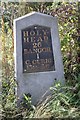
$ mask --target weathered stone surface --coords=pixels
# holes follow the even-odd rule
[[[21,17],[14,20],[14,48],[15,66],[15,73],[18,84],[17,89],[17,94],[20,99],[23,95],[23,93],[30,93],[32,97],[32,101],[35,105],[37,102],[41,97],[53,84],[55,80],[60,80],[63,84],[64,82],[64,72],[63,68],[61,52],[60,47],[60,42],[58,32],[57,18],[52,16],[40,13],[34,12],[31,13]],[[44,26],[46,28],[50,28],[51,34],[52,49],[49,50],[52,50],[53,55],[51,56],[53,61],[55,61],[52,64],[53,69],[49,70],[49,71],[45,69],[40,71],[41,70],[36,71],[32,70],[29,72],[28,73],[26,68],[26,72],[24,72],[23,63],[23,55],[24,57],[23,49],[25,52],[23,44],[24,38],[22,36],[22,31],[32,26],[36,26],[34,25],[40,26]],[[45,45],[44,46],[42,41],[41,45],[43,46],[39,46],[36,48],[43,48]],[[34,52],[31,48],[31,51],[29,46],[29,50],[30,56],[31,57],[31,53],[30,52]],[[31,45],[37,41],[25,41],[27,42],[31,42]],[[36,60],[40,60],[40,58],[39,56],[41,53],[37,56],[39,57],[35,57],[36,59]],[[48,54],[46,58],[47,60],[48,58]],[[33,58],[31,58],[32,60],[34,60],[34,56]],[[31,34],[35,34],[36,33],[31,33]],[[42,63],[39,63],[40,66]],[[45,66],[44,64],[43,62],[43,67],[44,66]],[[27,54],[26,54],[27,56],[29,55]],[[29,64],[32,65],[32,64],[33,63]],[[39,66],[38,66],[38,70],[39,68]],[[30,35],[30,33],[28,34]],[[26,48],[27,50],[27,47]],[[43,57],[42,58],[43,60]],[[30,57],[29,59],[30,60]],[[24,61],[25,63],[25,60]],[[40,67],[41,69],[41,66]]]

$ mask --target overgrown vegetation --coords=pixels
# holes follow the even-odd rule
[[[41,3],[23,3],[25,2],[17,3],[13,3],[10,2],[6,3],[1,3],[2,8],[3,6],[4,11],[2,16],[1,17],[1,34],[0,39],[2,39],[2,43],[1,41],[2,47],[2,74],[2,92],[1,96],[2,100],[1,108],[2,114],[4,120],[9,118],[22,120],[24,118],[44,118],[49,117],[51,118],[53,116],[59,118],[73,117],[78,118],[80,115],[80,26],[79,22],[80,22],[79,18],[80,14],[79,12],[80,8],[80,2],[69,3],[69,2]],[[58,17],[59,27],[59,34],[61,42],[61,48],[63,59],[66,82],[66,86],[62,86],[61,83],[58,82],[54,87],[50,88],[52,92],[52,95],[45,97],[47,98],[43,101],[38,103],[38,105],[34,106],[32,105],[30,96],[24,95],[24,104],[23,102],[20,110],[16,106],[16,102],[17,98],[15,94],[15,88],[17,84],[17,83],[14,77],[14,58],[13,54],[14,48],[13,27],[13,19],[31,12],[32,11],[38,11],[42,12],[46,14],[51,14],[52,16],[56,16]]]

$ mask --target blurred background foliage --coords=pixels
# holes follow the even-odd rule
[[[73,86],[73,89],[74,87],[77,95],[78,95],[80,91],[80,50],[80,2],[63,2],[65,1],[59,2],[35,2],[33,3],[25,2],[21,1],[23,2],[0,2],[1,8],[0,6],[0,11],[2,8],[2,12],[0,16],[0,39],[3,41],[0,41],[0,45],[2,58],[2,97],[2,105],[5,111],[6,108],[14,109],[16,101],[15,90],[17,83],[14,77],[14,72],[15,74],[14,67],[14,48],[13,25],[13,21],[14,19],[24,15],[33,11],[35,11],[50,15],[55,16],[58,18],[58,23],[59,35],[61,44],[62,58],[63,56],[64,71],[66,82],[69,86]],[[79,95],[77,99],[80,100],[80,96]]]

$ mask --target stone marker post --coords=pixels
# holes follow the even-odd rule
[[[18,83],[17,90],[17,94],[20,99],[21,99],[24,93],[30,93],[32,97],[32,100],[33,104],[36,104],[37,102],[41,97],[53,84],[55,80],[60,80],[63,84],[64,82],[64,72],[63,68],[61,52],[60,47],[60,42],[58,32],[57,18],[52,16],[36,12],[33,12],[21,17],[14,20],[14,50],[15,64],[15,68],[16,78]]]

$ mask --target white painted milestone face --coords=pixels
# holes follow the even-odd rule
[[[17,80],[18,84],[17,91],[17,96],[21,99],[24,93],[30,93],[32,97],[32,100],[33,104],[36,104],[37,102],[41,97],[53,84],[56,78],[57,82],[59,80],[62,82],[60,83],[64,83],[64,73],[62,59],[61,55],[60,42],[58,33],[58,29],[57,18],[52,16],[36,12],[33,12],[31,13],[21,17],[14,20],[14,48],[15,66],[15,76]]]

